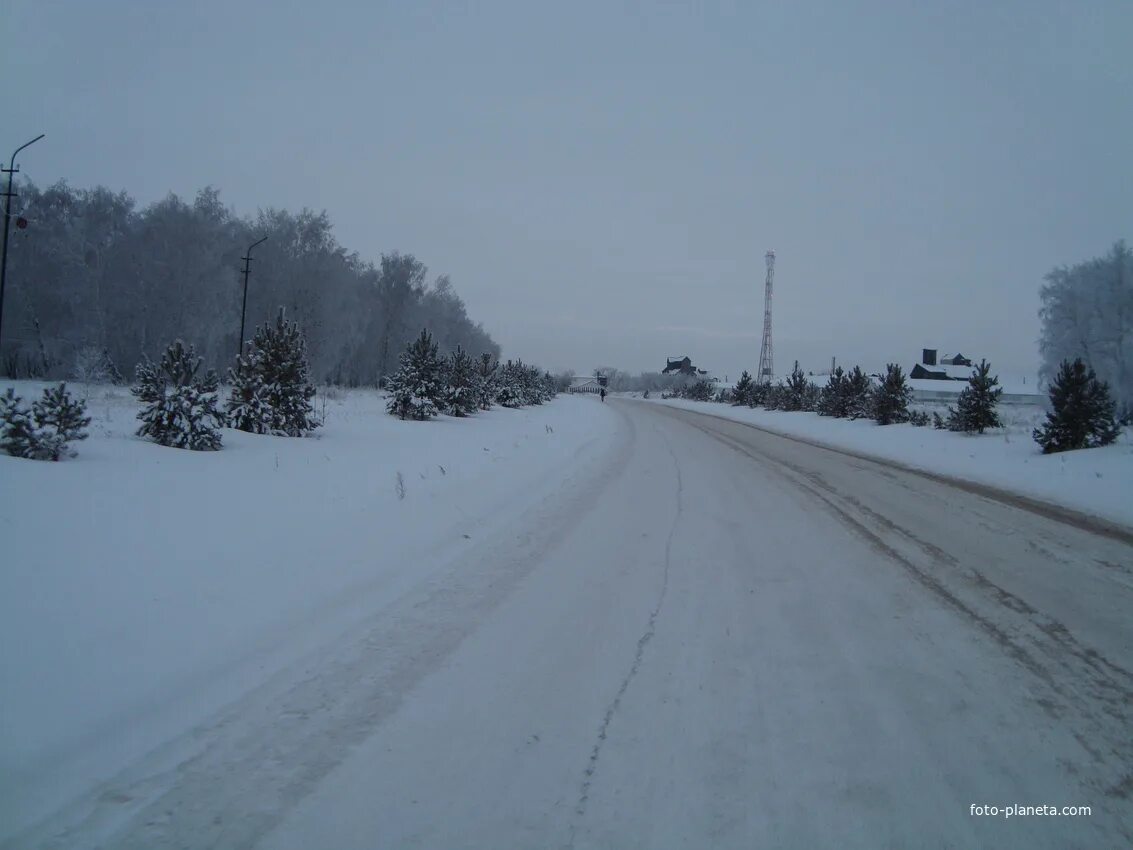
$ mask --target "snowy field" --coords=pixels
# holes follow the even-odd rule
[[[135,437],[137,404],[126,388],[75,387],[71,391],[86,396],[93,422],[76,458],[53,464],[0,456],[0,513],[5,565],[0,574],[0,680],[3,684],[0,754],[0,841],[123,764],[184,732],[284,666],[336,638],[357,620],[405,592],[577,469],[599,464],[614,415],[596,400],[567,397],[523,410],[495,409],[464,420],[443,417],[426,423],[400,421],[385,413],[383,399],[374,391],[333,391],[316,399],[317,410],[325,405],[326,425],[311,439],[288,439],[224,430],[221,452],[191,452],[157,446]],[[46,384],[9,381],[28,403]]]
[[[908,467],[987,485],[1092,515],[1133,528],[1133,433],[1128,427],[1113,446],[1044,456],[1031,437],[1031,430],[1043,421],[1045,415],[1041,407],[1026,405],[1001,405],[999,413],[1006,426],[977,436],[903,424],[880,427],[871,420],[834,419],[807,412],[785,412],[675,399],[645,401],[679,407],[758,426],[777,433],[801,438],[836,448],[896,462]],[[947,406],[914,405],[915,409],[947,415]]]

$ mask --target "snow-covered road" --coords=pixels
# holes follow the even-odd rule
[[[284,669],[178,743],[184,759],[142,758],[84,805],[18,840],[18,846],[148,848],[184,847],[333,848],[676,847],[1115,847],[1133,844],[1133,538],[1079,528],[921,476],[688,411],[616,400],[602,421],[611,433],[592,446],[600,462],[580,464],[555,493],[548,492],[299,666]],[[971,805],[1091,806],[1086,816],[972,816]]]

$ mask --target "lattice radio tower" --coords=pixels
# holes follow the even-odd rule
[[[766,269],[764,329],[757,376],[757,380],[761,382],[770,383],[774,376],[773,363],[772,328],[772,297],[775,260],[775,254],[773,250],[769,250],[765,255]]]

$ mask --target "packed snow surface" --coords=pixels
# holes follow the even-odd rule
[[[1102,448],[1044,455],[1030,434],[1046,417],[1040,406],[1001,405],[999,413],[1006,426],[980,434],[965,434],[903,424],[880,426],[868,419],[836,419],[809,412],[771,411],[676,399],[650,399],[646,403],[668,405],[747,423],[775,432],[903,464],[908,467],[984,484],[1090,514],[1133,528],[1133,429],[1126,428],[1115,444]],[[947,415],[947,406],[923,409]]]

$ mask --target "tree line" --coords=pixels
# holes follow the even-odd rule
[[[228,427],[249,433],[304,438],[323,425],[311,402],[317,391],[311,381],[305,336],[296,323],[287,320],[281,307],[274,322],[260,326],[228,372],[228,392],[223,393],[216,370],[204,370],[194,347],[178,339],[168,345],[158,361],[145,358],[136,366],[136,378],[130,392],[140,401],[138,436],[164,446],[199,451],[214,451],[222,448],[222,429]],[[427,328],[399,354],[397,371],[387,381],[387,411],[403,419],[426,420],[444,413],[462,418],[498,405],[514,408],[545,403],[565,387],[561,379],[519,360],[501,363],[487,351],[474,359],[460,347],[443,357]],[[28,408],[10,387],[0,398],[0,451],[19,458],[56,461],[77,454],[68,444],[88,438],[85,400],[73,398],[62,383],[44,391],[41,399]]]
[[[811,382],[796,362],[791,375],[775,384],[757,381],[745,370],[734,387],[717,388],[712,382],[692,379],[672,393],[661,397],[674,397],[783,411],[809,411],[824,416],[849,419],[870,418],[880,426],[906,422],[918,427],[932,423],[937,430],[983,434],[988,429],[1003,427],[997,411],[1002,390],[986,359],[973,368],[966,387],[958,394],[955,407],[948,407],[946,416],[909,408],[913,393],[899,364],[888,364],[885,374],[875,379],[856,366],[848,372],[839,367],[833,370],[823,387]],[[1049,387],[1049,404],[1045,420],[1031,435],[1044,454],[1109,445],[1121,434],[1109,388],[1080,358],[1062,362]]]
[[[265,209],[252,216],[239,216],[223,204],[216,188],[202,189],[190,203],[174,194],[141,209],[128,194],[103,187],[76,190],[62,181],[45,189],[21,180],[15,209],[29,226],[11,231],[0,368],[10,377],[42,378],[130,376],[145,358],[159,357],[171,339],[191,340],[205,368],[223,372],[238,351],[242,295],[241,262],[249,243],[268,236],[254,251],[247,300],[248,327],[254,327],[282,307],[305,333],[312,375],[315,381],[353,386],[377,384],[398,369],[398,354],[426,326],[445,355],[459,348],[498,357],[499,347],[481,325],[472,320],[446,274],[430,279],[425,265],[411,254],[387,253],[375,264],[338,244],[326,211]]]

